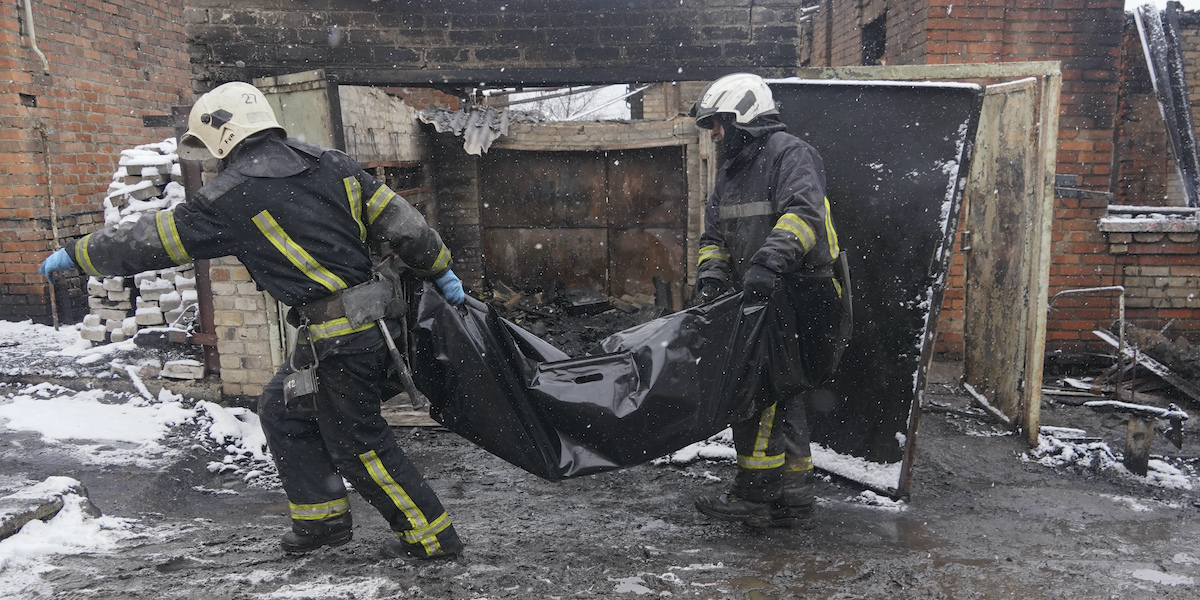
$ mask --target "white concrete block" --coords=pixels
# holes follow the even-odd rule
[[[108,277],[103,280],[103,285],[104,289],[111,292],[114,291],[122,291],[125,287],[125,277]]]
[[[164,312],[171,311],[180,308],[182,300],[178,291],[171,291],[161,295],[158,299],[158,303],[160,307]]]
[[[128,315],[128,311],[108,308],[102,308],[100,309],[93,309],[92,313],[105,320],[109,319],[124,320]]]
[[[111,332],[120,329],[123,321],[121,320],[109,319],[104,321],[104,324],[106,331]]]
[[[164,323],[164,317],[162,311],[157,307],[146,307],[137,309],[135,316],[135,320],[138,325],[158,325]]]
[[[204,365],[198,361],[192,360],[174,360],[166,363],[161,372],[161,376],[168,378],[198,380],[204,377]]]
[[[131,337],[136,334],[139,328],[135,317],[128,317],[122,321],[122,331],[127,337]]]
[[[102,281],[94,277],[89,277],[86,287],[89,296],[105,296],[109,292],[104,287]]]
[[[120,291],[108,291],[108,300],[115,302],[129,301],[133,291],[129,288],[124,288]]]
[[[111,342],[115,343],[120,342],[127,340],[129,336],[127,336],[121,329],[112,330],[109,334],[109,338]]]
[[[82,324],[85,327],[94,327],[98,326],[102,324],[102,320],[100,316],[96,314],[89,314],[84,316]]]
[[[84,339],[95,342],[105,342],[107,331],[103,325],[98,326],[87,326],[81,327],[80,336]]]

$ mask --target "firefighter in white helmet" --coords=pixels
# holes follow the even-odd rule
[[[713,518],[743,522],[752,526],[810,526],[814,501],[810,482],[812,463],[803,395],[827,377],[836,362],[839,326],[844,313],[840,299],[842,291],[833,269],[840,252],[826,192],[823,162],[814,147],[786,132],[768,84],[758,75],[739,73],[721,77],[704,88],[691,113],[699,127],[709,130],[723,161],[706,208],[693,303],[703,303],[726,292],[741,290],[746,302],[790,303],[789,310],[775,313],[796,316],[773,320],[766,335],[773,360],[760,392],[760,410],[753,418],[733,425],[738,471],[731,488],[721,495],[698,497],[696,509]]]
[[[433,280],[452,305],[465,300],[462,284],[450,269],[450,252],[416,209],[340,151],[287,138],[264,95],[252,85],[232,81],[200,96],[189,115],[189,127],[177,146],[181,158],[221,158],[222,170],[187,202],[127,224],[110,227],[85,236],[46,259],[41,272],[77,266],[92,277],[127,275],[228,255],[237,256],[259,287],[290,307],[289,320],[299,327],[297,350],[265,388],[257,410],[289,501],[292,529],[280,541],[284,551],[298,553],[347,543],[353,534],[346,480],[383,515],[396,535],[385,540],[384,556],[415,560],[457,556],[463,545],[436,494],[400,449],[380,411],[381,394],[391,386],[393,364],[379,324],[398,315],[373,315],[365,320],[348,309],[352,299],[375,284],[373,274],[380,258],[393,251],[418,277]],[[297,373],[312,376],[313,394],[291,397],[284,389],[300,380],[289,377]]]

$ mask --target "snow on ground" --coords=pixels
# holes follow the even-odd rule
[[[874,463],[858,457],[841,454],[815,443],[810,443],[814,465],[821,470],[858,482],[879,490],[895,489],[899,485],[900,463]],[[692,444],[670,454],[653,460],[652,464],[660,466],[669,464],[678,465],[686,465],[698,460],[736,462],[736,452],[733,446],[732,430],[728,428],[706,440]],[[864,502],[868,504],[879,505],[872,502]],[[712,477],[716,482],[721,479]]]
[[[53,327],[26,321],[20,322],[0,321],[0,349],[3,359],[0,363],[0,374],[12,377],[34,375],[62,378],[75,378],[90,377],[107,378],[113,376],[110,369],[113,359],[120,358],[135,362],[149,351],[140,349],[130,340],[113,344],[95,345],[79,336],[79,324],[61,325],[57,331]]]
[[[195,419],[195,411],[184,406],[181,397],[173,395],[164,389],[156,402],[98,389],[75,391],[47,382],[10,391],[6,390],[0,398],[0,421],[5,429],[35,432],[40,435],[42,442],[56,446],[77,459],[90,464],[133,464],[150,468],[164,460],[171,460],[177,451],[160,442],[173,427]]]
[[[194,435],[194,447],[224,454],[224,460],[210,462],[209,471],[233,472],[254,486],[279,487],[279,482],[256,415],[244,408],[226,408],[211,402],[193,402],[164,388],[153,401],[138,395],[93,389],[75,390],[49,383],[33,385],[0,384],[0,430],[33,433],[47,448],[39,452],[56,451],[87,464],[131,464],[153,468],[180,455],[180,436]],[[127,538],[166,537],[179,534],[178,528],[160,532],[136,520],[91,516],[84,508],[87,500],[70,493],[64,496],[64,507],[50,522],[31,521],[16,534],[0,542],[0,591],[32,591],[44,585],[42,574],[54,569],[43,559],[54,554],[90,554],[114,551]],[[26,488],[20,494],[44,497],[54,493],[41,487],[52,484],[68,487],[79,482],[58,476],[36,486],[18,474],[6,474],[0,481],[0,488]],[[379,584],[367,582],[360,586],[339,588],[360,598],[375,598],[371,591],[381,589]],[[321,596],[321,590],[310,590],[292,596],[275,594],[273,598]],[[30,441],[13,439],[16,449]],[[324,595],[331,598],[352,597]]]
[[[42,559],[56,554],[101,554],[116,550],[122,541],[145,535],[135,531],[134,520],[103,516],[97,518],[91,514],[88,499],[75,494],[64,494],[62,509],[49,521],[33,520],[12,536],[0,541],[0,589],[7,593],[30,592],[45,587],[42,575],[55,569]],[[27,496],[38,497],[55,494],[48,486],[57,486],[65,489],[79,485],[78,481],[63,477],[56,477],[24,491]]]
[[[1135,475],[1122,464],[1120,456],[1111,449],[1107,443],[1085,439],[1081,440],[1043,434],[1039,436],[1039,446],[1021,455],[1021,461],[1034,462],[1050,468],[1082,468],[1099,472],[1110,472],[1122,477],[1131,479],[1157,487],[1192,490],[1193,486],[1191,480],[1194,475],[1186,465],[1175,466],[1162,459],[1150,459],[1149,464],[1149,471],[1146,477]]]

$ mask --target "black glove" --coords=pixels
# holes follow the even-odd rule
[[[759,264],[753,264],[745,274],[743,280],[742,287],[746,301],[766,302],[773,292],[777,276],[776,272]]]
[[[691,306],[697,306],[713,300],[725,292],[729,288],[726,284],[717,279],[711,278],[706,278],[698,280],[690,302]]]

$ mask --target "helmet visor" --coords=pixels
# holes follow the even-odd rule
[[[189,132],[182,136],[177,146],[176,152],[179,157],[184,160],[204,160],[215,157],[214,156],[200,138]]]

